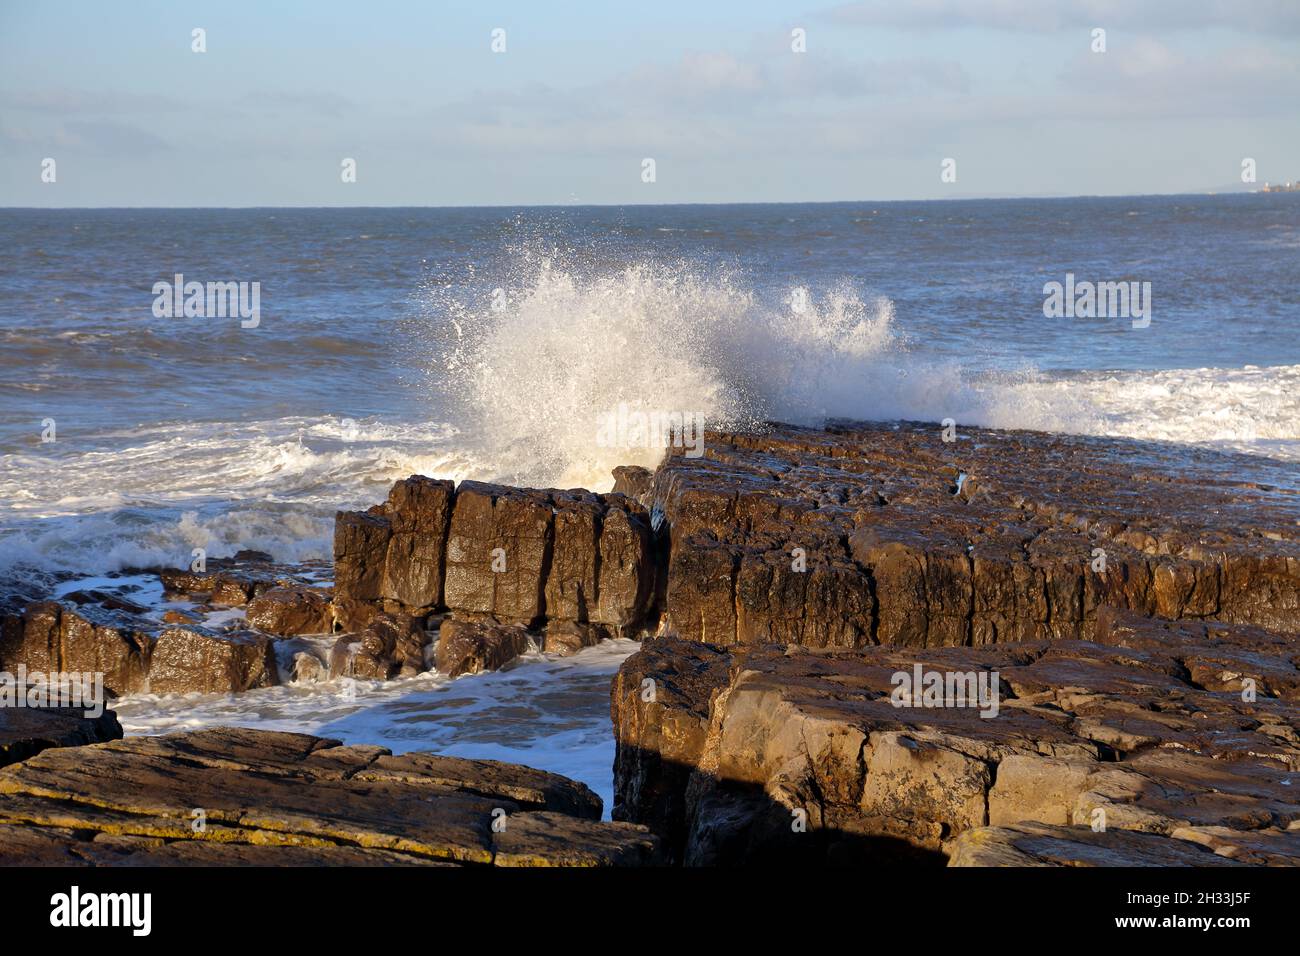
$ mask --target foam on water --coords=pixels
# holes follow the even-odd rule
[[[1300,461],[1300,365],[1269,367],[1179,369],[1144,372],[1080,372],[1065,376],[1029,375],[983,387],[989,399],[986,412],[972,423],[1004,428],[1024,428],[1178,443],[1249,453],[1289,461]]]
[[[429,427],[349,420],[288,418],[283,420],[240,423],[175,422],[95,436],[91,447],[72,435],[34,451],[6,456],[0,479],[0,501],[5,501],[6,525],[0,537],[0,572],[18,567],[96,574],[128,567],[188,565],[191,548],[203,548],[214,558],[248,547],[266,551],[282,563],[329,557],[334,509],[368,506],[384,496],[391,482],[417,472],[460,479],[478,471],[455,450],[455,428],[442,424]]]

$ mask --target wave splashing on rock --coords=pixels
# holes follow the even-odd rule
[[[688,265],[638,264],[582,269],[563,254],[526,247],[513,262],[513,275],[497,286],[476,282],[474,292],[431,287],[432,338],[438,351],[432,373],[455,400],[461,431],[493,451],[500,470],[495,479],[607,490],[615,465],[656,466],[663,448],[646,442],[604,443],[597,436],[602,417],[618,411],[702,416],[711,426],[746,427],[771,418],[807,422],[860,409],[863,393],[891,369],[886,357],[894,347],[892,302],[863,295],[846,283],[820,294],[792,288],[786,303],[773,302],[728,270],[704,271]]]

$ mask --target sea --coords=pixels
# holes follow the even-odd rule
[[[156,565],[185,566],[196,547],[215,558],[254,548],[288,564],[329,559],[334,512],[380,502],[393,481],[413,474],[608,491],[614,465],[656,463],[654,441],[607,441],[599,427],[621,411],[688,415],[739,428],[767,420],[814,424],[828,417],[913,420],[1116,436],[1235,451],[1300,465],[1300,193],[808,204],[465,208],[0,209],[0,589],[16,581],[91,580]],[[287,685],[237,696],[129,697],[114,705],[128,733],[156,733],[226,724],[315,732],[353,742],[511,760],[577,777],[611,802],[608,680],[636,644],[617,640],[560,660],[534,652],[506,671],[448,680],[434,673],[389,683]],[[1047,307],[1052,285],[1125,283],[1142,315]],[[174,307],[179,284],[240,283],[257,297],[256,317],[219,312],[200,294],[191,313]]]

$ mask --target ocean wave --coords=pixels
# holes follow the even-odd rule
[[[826,289],[789,289],[784,295],[760,294],[733,271],[702,271],[687,265],[636,264],[600,271],[566,264],[564,256],[524,247],[513,258],[513,270],[491,294],[484,286],[471,296],[445,287],[430,291],[431,369],[441,389],[458,399],[451,414],[477,459],[494,463],[499,480],[607,489],[611,467],[620,464],[654,465],[663,453],[657,448],[600,445],[598,424],[615,409],[701,413],[712,426],[743,427],[769,419],[811,425],[830,417],[884,420],[956,421],[961,424],[1191,443],[1300,461],[1300,367],[1044,373],[1033,367],[993,372],[926,355],[924,337],[909,335],[890,300],[842,282]]]
[[[290,562],[329,557],[335,509],[365,507],[382,498],[393,481],[418,473],[460,480],[482,472],[455,449],[455,428],[329,417],[317,419],[292,418],[248,423],[170,423],[97,435],[97,448],[87,450],[63,439],[30,452],[5,456],[0,478],[4,520],[0,536],[0,576],[35,570],[82,573],[105,573],[131,567],[187,564],[192,548],[204,548],[211,557],[227,556],[245,547],[266,551],[278,560]]]

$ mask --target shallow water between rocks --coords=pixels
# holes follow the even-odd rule
[[[612,801],[614,744],[609,705],[609,683],[621,663],[641,646],[630,640],[612,640],[584,650],[566,659],[530,652],[502,671],[464,676],[453,680],[432,672],[393,681],[360,681],[347,678],[253,690],[237,695],[134,695],[111,703],[127,735],[160,734],[227,725],[314,734],[352,744],[380,745],[398,753],[424,749],[448,755],[509,761],[556,773],[581,781],[602,797],[608,819]]]

